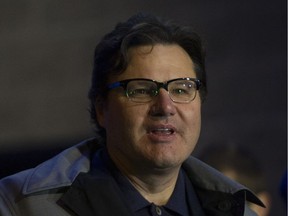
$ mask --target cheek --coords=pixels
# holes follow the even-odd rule
[[[186,106],[181,107],[184,112],[184,116],[186,113],[188,119],[194,123],[192,124],[200,123],[201,121],[201,103],[199,98],[197,97],[194,101],[193,100],[191,104],[192,105]]]
[[[145,109],[143,106],[127,101],[123,101],[119,100],[119,101],[114,100],[113,102],[110,102],[104,111],[104,120],[106,127],[110,131],[122,131],[122,133],[128,133],[137,128],[142,124],[145,118]]]
[[[197,106],[189,107],[191,108],[182,114],[184,115],[183,120],[184,118],[187,126],[188,134],[191,136],[195,136],[198,134],[199,137],[201,126],[201,106],[199,105],[195,105]]]
[[[200,133],[201,125],[201,107],[199,106],[195,112],[194,115],[195,120],[194,123],[196,127],[197,125],[198,133]]]
[[[132,106],[127,105],[121,110],[121,114],[123,118],[122,120],[125,125],[129,131],[138,129],[142,126],[146,116],[147,116],[146,114],[147,112],[143,105],[135,104],[130,105]],[[134,133],[136,132],[135,130]]]

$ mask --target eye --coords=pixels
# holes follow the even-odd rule
[[[177,95],[189,94],[189,91],[188,93],[187,88],[183,87],[185,88],[175,88],[171,90],[173,91],[170,91],[172,94]]]
[[[139,98],[150,97],[154,95],[155,95],[155,91],[157,91],[157,86],[153,82],[145,80],[134,80],[136,81],[131,81],[127,87],[127,92],[129,97],[135,97]]]
[[[191,90],[191,86],[192,87],[190,83],[182,82],[175,82],[174,84],[173,82],[171,86],[170,84],[171,89],[170,87],[170,92],[173,94],[178,95],[182,95],[189,94]]]
[[[146,88],[137,88],[135,89],[130,89],[128,93],[130,97],[131,96],[135,96],[135,95],[139,96],[143,96],[150,95],[151,94],[151,90]]]

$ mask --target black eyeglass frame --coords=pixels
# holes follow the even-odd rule
[[[168,84],[174,81],[179,81],[183,80],[192,81],[196,84],[196,91],[198,91],[200,89],[201,85],[201,80],[194,78],[184,77],[186,78],[178,78],[169,80],[165,82],[159,82],[155,80],[144,78],[139,78],[122,80],[117,82],[112,83],[107,85],[107,89],[110,90],[120,87],[122,87],[124,90],[127,97],[127,98],[132,100],[129,96],[127,92],[127,86],[129,82],[134,81],[149,81],[155,83],[157,87],[157,94],[153,95],[156,96],[157,96],[158,92],[159,92],[160,88],[164,88],[168,93]],[[193,100],[194,100],[195,97],[188,101],[187,102],[187,103]],[[172,101],[177,102],[175,101],[171,99]],[[180,103],[184,103],[186,102],[182,102]]]

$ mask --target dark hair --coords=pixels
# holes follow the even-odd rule
[[[105,130],[100,127],[96,118],[95,104],[105,100],[107,92],[106,86],[109,75],[123,72],[127,67],[128,63],[128,49],[135,46],[148,45],[163,44],[176,44],[182,47],[189,55],[193,61],[195,68],[197,78],[201,80],[202,84],[200,88],[200,97],[203,102],[206,95],[206,85],[205,60],[204,51],[200,37],[197,34],[186,27],[182,27],[168,21],[163,20],[150,14],[139,13],[139,14],[133,16],[125,22],[117,24],[113,31],[105,35],[98,45],[96,47],[94,55],[94,64],[91,88],[89,92],[91,120],[95,123],[98,134],[101,137],[105,139]]]

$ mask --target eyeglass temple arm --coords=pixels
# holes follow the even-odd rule
[[[108,89],[113,89],[121,86],[123,85],[119,82],[116,82],[112,83],[108,85]]]

